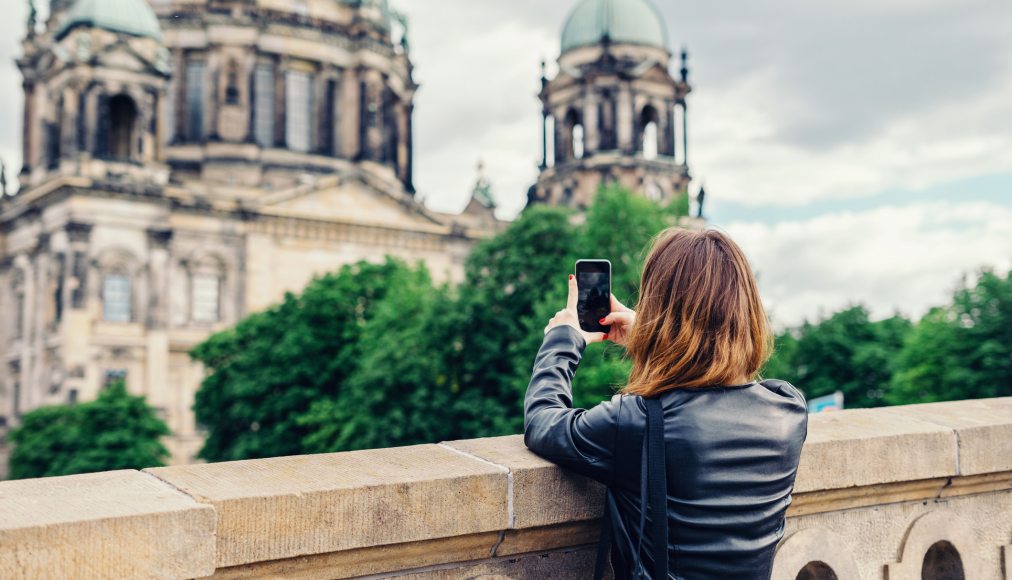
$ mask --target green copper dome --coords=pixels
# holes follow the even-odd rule
[[[389,29],[392,20],[393,14],[389,6],[389,0],[340,0],[341,3],[358,8],[365,8],[372,7],[378,9],[383,20],[379,22]]]
[[[60,38],[77,26],[94,27],[116,32],[157,39],[161,39],[161,31],[157,17],[145,0],[77,0],[67,12],[57,34]]]
[[[561,50],[565,52],[578,47],[597,44],[606,38],[615,43],[626,43],[668,48],[668,34],[662,15],[650,0],[583,0],[572,12],[568,18],[562,33]]]

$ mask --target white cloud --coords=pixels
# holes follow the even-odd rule
[[[778,325],[794,325],[805,319],[832,312],[852,303],[866,304],[875,317],[886,317],[898,311],[908,316],[919,317],[930,307],[948,302],[961,277],[985,266],[1006,272],[1012,265],[1012,208],[990,203],[937,202],[884,207],[861,212],[844,212],[801,221],[789,221],[772,224],[733,222],[724,228],[745,249],[758,275],[761,291]]]

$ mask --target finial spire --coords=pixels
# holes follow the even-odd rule
[[[486,207],[493,209],[496,207],[492,192],[492,186],[490,181],[485,174],[485,166],[483,160],[479,159],[477,166],[477,171],[478,175],[474,186],[472,190],[472,197]]]
[[[683,46],[680,53],[681,61],[681,70],[680,68],[681,79],[683,83],[688,83],[688,72],[689,72],[687,64],[688,57],[688,53],[687,48]]]
[[[37,25],[38,13],[34,0],[28,0],[27,34],[30,37],[35,35]]]
[[[7,196],[7,186],[6,165],[4,161],[0,158],[0,199]]]

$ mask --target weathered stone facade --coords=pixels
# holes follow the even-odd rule
[[[64,578],[138,577],[295,578],[407,577],[412,578],[590,578],[603,505],[603,487],[566,471],[526,450],[520,435],[389,449],[114,472],[0,483],[0,576],[7,578],[59,577]],[[1010,580],[1012,567],[1012,397],[812,415],[783,539],[774,559],[773,580]]]
[[[435,213],[415,200],[412,182],[412,109],[415,90],[405,28],[383,1],[152,0],[154,11],[142,0],[55,2],[48,25],[29,30],[20,60],[25,92],[24,157],[20,192],[0,202],[0,432],[36,406],[91,399],[111,380],[122,378],[162,413],[174,435],[168,442],[174,463],[191,462],[202,441],[190,407],[203,372],[186,353],[210,334],[278,301],[286,291],[298,291],[314,276],[360,260],[379,261],[387,254],[426,264],[436,280],[459,280],[471,245],[501,228],[489,203],[472,203],[460,216]],[[132,19],[113,12],[129,8]]]

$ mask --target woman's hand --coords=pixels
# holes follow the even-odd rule
[[[569,290],[567,304],[566,308],[557,312],[544,329],[545,335],[552,329],[559,326],[568,325],[577,330],[584,338],[587,344],[603,341],[608,338],[608,334],[597,332],[586,332],[581,329],[577,312],[578,294],[578,288],[575,276],[569,275]]]
[[[612,294],[610,299],[612,312],[601,321],[601,323],[610,326],[610,330],[606,337],[617,344],[625,346],[635,321],[636,313],[622,304]]]

